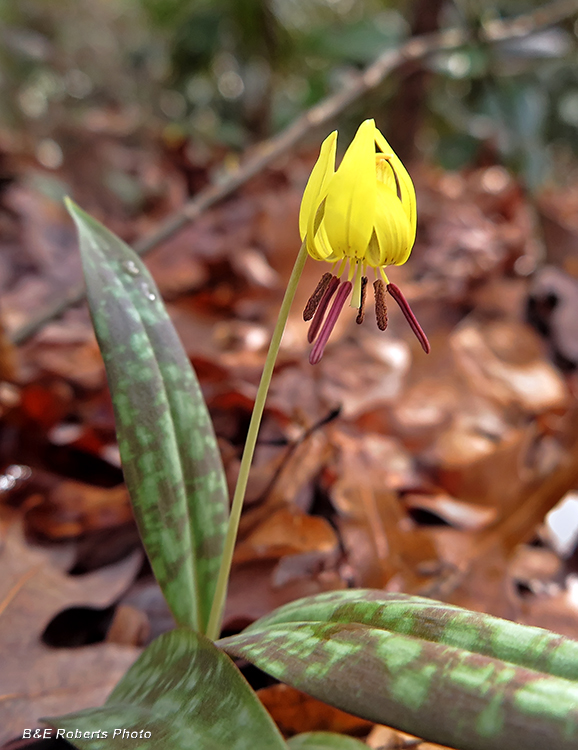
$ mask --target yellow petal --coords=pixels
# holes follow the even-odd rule
[[[405,212],[408,218],[413,236],[410,240],[413,246],[415,238],[417,219],[417,210],[415,190],[412,180],[400,159],[397,156],[381,132],[375,127],[375,141],[381,151],[389,157],[389,161],[396,174],[399,183],[401,195],[401,201]]]
[[[411,252],[413,244],[413,231],[409,220],[396,192],[386,185],[378,183],[377,189],[378,197],[376,211],[375,229],[379,251],[379,265],[400,265],[406,262]],[[371,261],[375,260],[377,254],[372,246]],[[369,256],[366,261],[370,262]]]
[[[331,262],[333,260],[337,259],[333,257],[333,253],[328,241],[327,238],[323,223],[322,222],[316,233],[307,233],[307,249],[309,254],[313,259]]]
[[[337,131],[334,131],[323,141],[318,159],[314,166],[304,191],[300,209],[299,220],[299,225],[301,240],[305,238],[309,218],[311,214],[315,215],[320,202],[319,200],[327,185],[328,181],[334,173],[335,169],[335,160]]]
[[[366,120],[359,128],[355,137],[347,150],[339,167],[328,183],[324,222],[329,242],[335,254],[339,257],[363,257],[373,230],[377,189],[374,140],[375,126],[373,120]]]
[[[364,259],[364,263],[373,268],[376,269],[383,265],[382,253],[380,247],[375,230],[374,228]]]

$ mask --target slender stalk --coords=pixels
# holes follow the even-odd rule
[[[266,399],[282,337],[296,290],[307,256],[305,243],[303,243],[294,265],[283,300],[272,336],[257,393],[241,461],[237,482],[233,498],[221,565],[218,576],[207,629],[207,636],[213,640],[219,637],[233,554],[250,468],[253,457]]]

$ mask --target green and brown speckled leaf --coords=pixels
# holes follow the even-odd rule
[[[147,648],[118,684],[103,707],[43,720],[56,729],[95,733],[92,738],[68,738],[69,742],[82,750],[158,750],[286,750],[287,746],[273,721],[239,671],[227,656],[217,649],[209,639],[192,631],[182,629],[163,634]],[[135,738],[113,733],[119,729],[143,735]],[[144,732],[151,732],[150,738],[144,738]]]
[[[555,676],[578,681],[578,642],[541,628],[520,625],[510,621],[422,597],[398,593],[386,593],[380,590],[362,589],[352,589],[325,593],[297,600],[281,607],[252,624],[243,633],[265,629],[272,625],[294,622],[326,622],[357,623],[463,649]]]
[[[309,732],[299,734],[288,740],[287,744],[291,750],[367,750],[367,745],[359,740],[348,736],[336,733],[323,731]]]
[[[494,750],[499,747],[511,750],[570,750],[578,747],[578,680],[568,678],[575,668],[566,664],[576,660],[577,643],[536,628],[529,628],[418,597],[353,590],[327,593],[289,604],[254,624],[242,634],[219,640],[218,645],[233,656],[243,657],[275,677],[338,708],[460,750]],[[498,659],[488,653],[501,654]]]
[[[104,360],[115,411],[117,433],[124,474],[141,535],[154,572],[177,623],[205,632],[222,552],[228,506],[225,477],[211,422],[198,382],[149,272],[135,253],[121,240],[68,200],[67,206],[77,225],[88,299],[94,326]]]

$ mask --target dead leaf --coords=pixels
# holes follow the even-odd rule
[[[151,629],[146,613],[141,610],[126,604],[119,604],[115,611],[114,616],[106,635],[106,642],[125,645],[143,646],[148,641]]]
[[[372,726],[371,722],[361,719],[331,706],[287,685],[277,684],[258,691],[257,695],[284,735],[289,736],[303,732],[316,731],[328,731],[346,734],[361,735],[368,731]]]
[[[494,522],[498,515],[497,509],[464,502],[443,493],[433,494],[414,493],[403,494],[403,503],[406,508],[415,511],[425,511],[439,517],[443,521],[458,529],[469,531],[478,531],[486,528]]]
[[[395,590],[417,585],[417,579],[438,569],[439,563],[435,548],[427,536],[413,523],[399,499],[396,490],[402,477],[408,479],[412,476],[411,462],[397,441],[376,435],[351,435],[337,427],[331,431],[332,441],[338,450],[335,465],[336,478],[329,490],[331,501],[338,513],[336,523],[341,533],[356,586],[383,588],[392,577],[396,577]]]
[[[374,410],[383,404],[390,404],[399,396],[410,365],[409,347],[402,341],[390,338],[384,342],[369,336],[361,338],[363,345],[343,343],[338,347],[329,347],[320,364],[320,371],[323,376],[321,383],[321,393],[328,404],[340,406],[345,417],[352,418]]]
[[[454,497],[477,504],[498,507],[501,513],[510,511],[519,501],[520,493],[529,479],[526,458],[535,436],[535,426],[531,423],[524,428],[514,428],[504,423],[502,416],[487,403],[478,403],[475,411],[457,413],[450,426],[439,433],[428,457],[436,483]]]
[[[16,377],[18,367],[17,366],[17,356],[15,347],[6,335],[1,319],[0,321],[0,380],[14,380]]]
[[[481,327],[472,325],[460,327],[450,336],[450,345],[458,368],[467,380],[473,392],[503,407],[515,407],[531,415],[543,412],[564,409],[568,401],[568,392],[562,377],[552,365],[538,356],[539,347],[534,333],[527,325],[503,321]]]
[[[418,750],[422,747],[422,743],[420,739],[413,736],[382,725],[375,725],[367,737],[366,742],[369,747],[375,750],[408,750],[411,748]]]
[[[234,565],[231,575],[223,625],[224,631],[240,630],[259,618],[267,614],[277,607],[299,598],[333,590],[344,588],[345,584],[337,573],[331,570],[304,570],[300,576],[288,578],[282,575],[280,581],[276,581],[275,575],[283,561],[260,559]]]
[[[244,513],[240,525],[240,537],[243,538],[278,509],[288,507],[293,510],[307,510],[311,506],[312,496],[312,484],[315,478],[320,472],[330,453],[327,437],[322,430],[307,435],[303,441],[294,443],[280,452],[278,448],[272,458],[264,463],[260,464],[265,452],[264,447],[258,449],[255,463],[251,470],[248,488],[248,495],[256,505]],[[256,503],[259,498],[265,502]]]
[[[42,548],[33,548],[25,543],[20,527],[15,524],[9,530],[0,549],[0,649],[3,655],[3,664],[0,676],[0,743],[22,735],[22,728],[38,726],[38,717],[66,713],[101,704],[113,687],[140,653],[138,648],[107,643],[70,649],[48,648],[41,640],[42,633],[56,614],[68,607],[79,606],[102,608],[110,606],[128,586],[141,564],[141,554],[135,554],[120,563],[83,576],[71,577],[57,567],[55,557]]]
[[[327,556],[337,551],[338,545],[338,540],[334,530],[324,518],[295,512],[288,509],[281,509],[268,517],[241,542],[235,550],[234,561],[238,563],[259,558],[273,558],[277,559],[290,555],[298,555],[310,552],[317,552]]]
[[[102,388],[105,383],[105,373],[103,361],[95,339],[91,337],[86,343],[80,344],[54,346],[38,343],[35,355],[37,364],[41,369],[50,374],[59,376],[72,384],[88,390],[96,390]]]
[[[71,480],[62,480],[48,490],[46,494],[26,515],[26,521],[29,529],[45,537],[56,539],[69,538],[90,531],[118,526],[133,519],[128,492],[124,484],[110,488],[97,487],[84,483]]]

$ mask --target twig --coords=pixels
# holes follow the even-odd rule
[[[413,38],[395,49],[386,51],[371,64],[364,72],[352,77],[344,89],[327,97],[300,116],[282,132],[252,149],[238,170],[230,174],[222,181],[203,190],[163,223],[158,230],[148,237],[136,243],[134,249],[140,255],[144,255],[196,219],[205,211],[230,195],[282,155],[288,152],[309,133],[333,120],[352,104],[378,87],[391,72],[404,63],[423,59],[434,53],[454,49],[468,42],[469,34],[467,29],[456,28]],[[549,4],[511,20],[495,20],[483,25],[477,36],[480,40],[491,43],[524,37],[546,26],[552,25],[578,12],[578,0],[555,0]],[[12,335],[12,341],[18,345],[30,338],[49,321],[62,315],[67,309],[83,300],[85,294],[83,284],[71,289],[63,298],[32,318]]]

